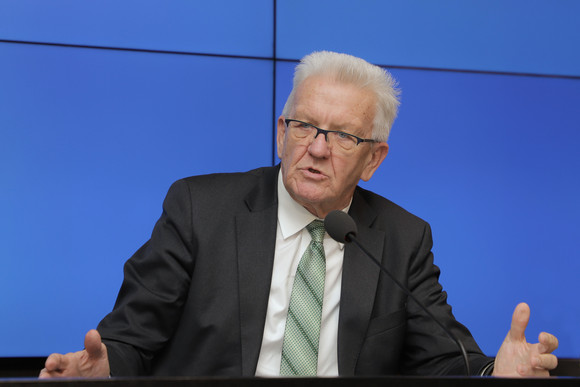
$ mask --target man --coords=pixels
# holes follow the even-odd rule
[[[85,349],[76,353],[50,356],[40,376],[206,375],[244,376],[309,375],[463,374],[463,361],[455,344],[402,291],[355,247],[332,241],[317,222],[333,210],[348,211],[359,227],[359,239],[392,271],[466,347],[473,374],[491,374],[503,376],[547,376],[558,360],[551,353],[557,346],[557,338],[542,332],[537,344],[527,344],[524,335],[530,312],[526,304],[517,305],[509,332],[494,361],[483,355],[466,328],[454,319],[438,280],[439,270],[433,264],[431,232],[427,224],[386,199],[357,187],[359,179],[369,180],[389,152],[386,141],[399,104],[393,80],[384,70],[352,56],[321,51],[305,57],[297,68],[292,91],[277,124],[277,144],[281,165],[243,173],[200,176],[177,181],[171,188],[164,203],[164,211],[149,240],[125,265],[125,278],[113,311],[85,339]]]

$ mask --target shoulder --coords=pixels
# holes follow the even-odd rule
[[[217,205],[224,210],[239,208],[239,206],[247,206],[246,202],[252,198],[258,197],[269,203],[276,200],[275,196],[278,167],[263,167],[246,172],[230,173],[219,173],[194,176],[181,179],[172,184],[166,197],[166,201],[183,201],[190,202],[193,207],[198,209],[209,208],[215,209]]]
[[[211,193],[219,196],[224,195],[235,195],[252,188],[264,180],[273,179],[277,176],[277,167],[264,167],[245,172],[223,173],[219,173],[200,175],[183,178],[173,183],[169,190],[188,190],[194,193],[198,192],[206,194]]]
[[[402,233],[423,233],[428,229],[430,233],[429,223],[388,199],[371,191],[357,187],[353,201],[353,205],[355,205],[355,200],[358,201],[357,206],[362,213],[366,213],[371,227],[391,232]]]

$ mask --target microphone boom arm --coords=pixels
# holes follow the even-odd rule
[[[471,376],[469,361],[465,348],[462,342],[433,315],[411,292],[384,267],[380,263],[355,237],[354,233],[350,232],[344,237],[347,242],[351,241],[363,251],[374,263],[398,285],[398,287],[422,309],[456,344],[459,348],[464,361],[467,376]]]

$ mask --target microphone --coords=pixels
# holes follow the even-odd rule
[[[324,221],[325,228],[329,235],[336,241],[340,243],[348,243],[352,242],[386,274],[396,283],[398,287],[422,309],[436,324],[440,326],[445,333],[455,342],[459,349],[464,361],[467,377],[471,376],[469,363],[467,353],[463,344],[450,330],[445,327],[443,323],[436,318],[418,299],[379,262],[356,238],[357,232],[356,224],[350,215],[342,211],[334,210],[327,215]]]

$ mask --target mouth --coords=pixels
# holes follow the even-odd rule
[[[306,167],[302,169],[302,172],[307,179],[311,179],[316,181],[320,181],[321,180],[326,179],[326,175],[322,171],[312,167]]]

